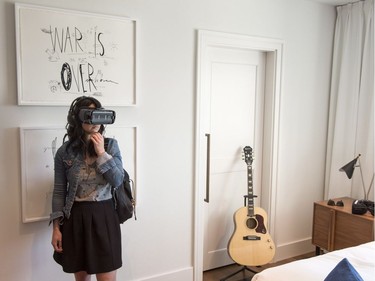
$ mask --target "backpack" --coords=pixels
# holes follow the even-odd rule
[[[112,193],[114,201],[115,207],[119,220],[121,224],[123,223],[134,215],[135,220],[137,220],[136,216],[135,207],[135,201],[133,197],[132,191],[132,187],[134,183],[129,177],[128,173],[124,169],[124,174],[125,174],[123,182],[120,186],[114,188]]]
[[[130,179],[129,175],[125,169],[123,169],[124,173],[124,177],[123,182],[120,186],[112,188],[112,194],[116,211],[121,224],[123,223],[134,215],[135,220],[137,220],[136,215],[135,209],[136,203],[133,195],[133,191],[134,181]],[[107,137],[104,144],[106,152],[107,151],[108,143],[109,139]]]

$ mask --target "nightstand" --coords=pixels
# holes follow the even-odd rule
[[[314,202],[312,244],[316,245],[316,254],[319,255],[322,249],[329,251],[355,246],[364,243],[369,242],[374,240],[374,217],[368,212],[363,215],[356,215],[352,214],[352,203],[355,199],[345,197],[333,199],[335,203],[340,200],[344,202],[344,207],[327,205],[328,200],[316,202]]]

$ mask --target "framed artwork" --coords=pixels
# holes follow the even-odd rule
[[[104,106],[130,106],[136,103],[135,71],[136,61],[136,21],[128,18],[104,15],[16,3],[15,7],[17,59],[18,105],[45,105],[64,106],[69,105],[76,97],[84,95],[97,97]]]
[[[54,157],[59,146],[61,146],[66,130],[63,128],[20,128],[21,154],[22,188],[22,219],[24,223],[43,220],[47,220],[51,211],[52,194],[53,190],[54,174]]]
[[[62,145],[64,136],[66,132],[65,128],[61,127],[20,127],[21,157],[22,187],[22,221],[26,223],[45,220],[48,220],[51,210],[54,179],[54,158],[58,148]],[[136,182],[136,127],[112,127],[108,126],[106,129],[106,137],[117,138],[122,155],[124,168],[127,170],[131,178]]]

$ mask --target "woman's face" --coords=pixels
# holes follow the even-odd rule
[[[82,123],[82,127],[84,131],[87,135],[91,135],[91,134],[99,132],[99,131],[101,127],[101,125],[93,124]],[[95,104],[92,104],[88,107],[91,108],[96,109]]]

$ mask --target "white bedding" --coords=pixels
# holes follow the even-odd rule
[[[360,275],[365,281],[375,281],[375,240],[361,245],[331,252],[310,258],[296,261],[264,270],[253,277],[251,281],[323,281],[332,270],[343,258],[347,258]]]

